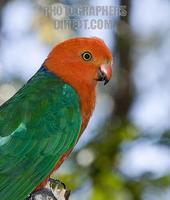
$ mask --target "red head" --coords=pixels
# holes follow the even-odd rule
[[[109,81],[112,75],[112,67],[111,69],[112,61],[112,55],[109,49],[101,39],[94,37],[88,38],[82,37],[84,38],[76,38],[65,41],[59,44],[53,49],[44,63],[47,68],[58,76],[62,78],[65,82],[69,84],[78,92],[80,99],[81,110],[82,116],[82,120],[81,134],[86,127],[94,109],[96,96],[95,88],[96,88],[97,81],[105,81],[105,85]]]
[[[111,69],[112,61],[112,55],[110,51],[104,42],[100,39],[95,37],[89,38],[81,37],[83,38],[76,38],[67,40],[61,43],[54,47],[54,48],[49,55],[45,62],[45,66],[51,71],[60,76],[63,80],[71,85],[76,88],[76,84],[92,85],[96,85],[97,81],[105,81],[106,84],[110,80],[112,73],[112,67]]]

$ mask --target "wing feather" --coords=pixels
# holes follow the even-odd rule
[[[48,175],[62,155],[72,148],[75,144],[77,140],[82,122],[81,117],[79,101],[79,97],[73,88],[65,83],[59,78],[55,76],[51,73],[41,69],[18,93],[3,105],[0,108],[0,197],[4,200],[24,200],[30,192]]]

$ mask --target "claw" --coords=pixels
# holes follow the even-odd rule
[[[62,182],[59,180],[54,179],[50,178],[49,177],[50,187],[54,189],[56,186],[60,186],[58,187],[62,186],[64,190],[65,188],[66,190],[66,185]]]

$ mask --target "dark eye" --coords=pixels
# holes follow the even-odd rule
[[[89,52],[86,52],[82,53],[82,58],[86,61],[90,61],[92,58],[92,54]]]

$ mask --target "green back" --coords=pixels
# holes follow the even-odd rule
[[[7,200],[24,200],[35,187],[43,181],[45,177],[49,174],[54,167],[56,163],[64,153],[73,148],[77,140],[82,122],[78,95],[74,89],[59,78],[42,67],[25,86],[21,89],[8,101],[0,107],[0,199]]]

